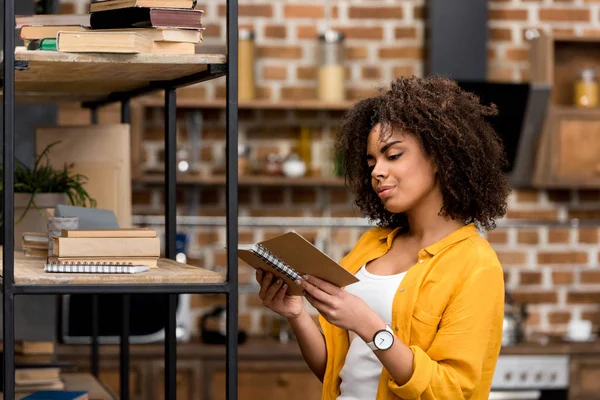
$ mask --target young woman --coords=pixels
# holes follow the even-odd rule
[[[308,365],[323,383],[323,399],[357,400],[394,399],[487,400],[501,343],[504,302],[503,271],[495,252],[477,231],[494,229],[495,219],[504,216],[509,191],[503,171],[505,162],[501,143],[486,120],[497,109],[481,105],[477,97],[463,91],[452,81],[441,77],[413,78],[396,79],[385,93],[359,102],[347,112],[341,124],[338,145],[344,156],[347,183],[362,213],[378,226],[365,233],[340,263],[359,278],[359,282],[342,289],[308,275],[295,282],[304,288],[306,300],[320,312],[321,331],[308,315],[301,296],[286,296],[286,286],[266,272],[258,271],[256,277],[261,286],[259,295],[264,305],[288,319],[296,334],[303,355]]]

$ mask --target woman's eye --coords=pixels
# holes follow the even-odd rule
[[[396,154],[388,156],[388,159],[391,160],[395,160],[399,158],[404,153],[398,153],[400,154]]]

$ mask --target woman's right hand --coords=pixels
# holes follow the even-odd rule
[[[292,296],[286,294],[287,286],[281,279],[276,277],[271,273],[258,269],[256,272],[256,279],[260,286],[260,290],[259,295],[264,305],[283,317],[289,319],[293,319],[299,316],[304,309],[304,305],[302,296]]]

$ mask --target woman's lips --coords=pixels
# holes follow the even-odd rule
[[[393,191],[393,187],[389,187],[391,188],[385,188],[382,190],[378,191],[378,195],[382,200],[391,196],[391,192]]]

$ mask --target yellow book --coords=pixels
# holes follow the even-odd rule
[[[61,233],[62,238],[63,237],[98,238],[119,238],[142,237],[157,237],[157,234],[155,230],[147,228],[123,228],[119,229],[106,229],[84,230],[69,230],[63,229]]]
[[[123,53],[127,54],[146,53],[151,53],[153,48],[153,40],[133,32],[112,32],[90,31],[85,32],[58,32],[57,37],[57,50],[61,52]]]
[[[49,341],[16,341],[15,344],[15,353],[24,354],[53,354],[55,349],[54,347],[54,343]]]
[[[22,27],[20,31],[20,35],[21,39],[26,40],[39,40],[49,38],[57,39],[58,32],[63,31],[68,31],[83,32],[88,29],[80,25],[46,25],[42,26],[28,25]]]
[[[161,54],[195,54],[195,43],[183,43],[160,41],[153,41],[152,53]]]
[[[113,29],[108,29],[96,30],[93,32],[130,32],[139,34],[154,41],[158,41],[188,43],[203,43],[203,37],[202,30],[169,28],[161,28],[149,27],[147,28],[135,28]]]
[[[52,256],[63,257],[159,257],[160,253],[160,239],[157,237],[110,238],[53,237],[53,247]]]

